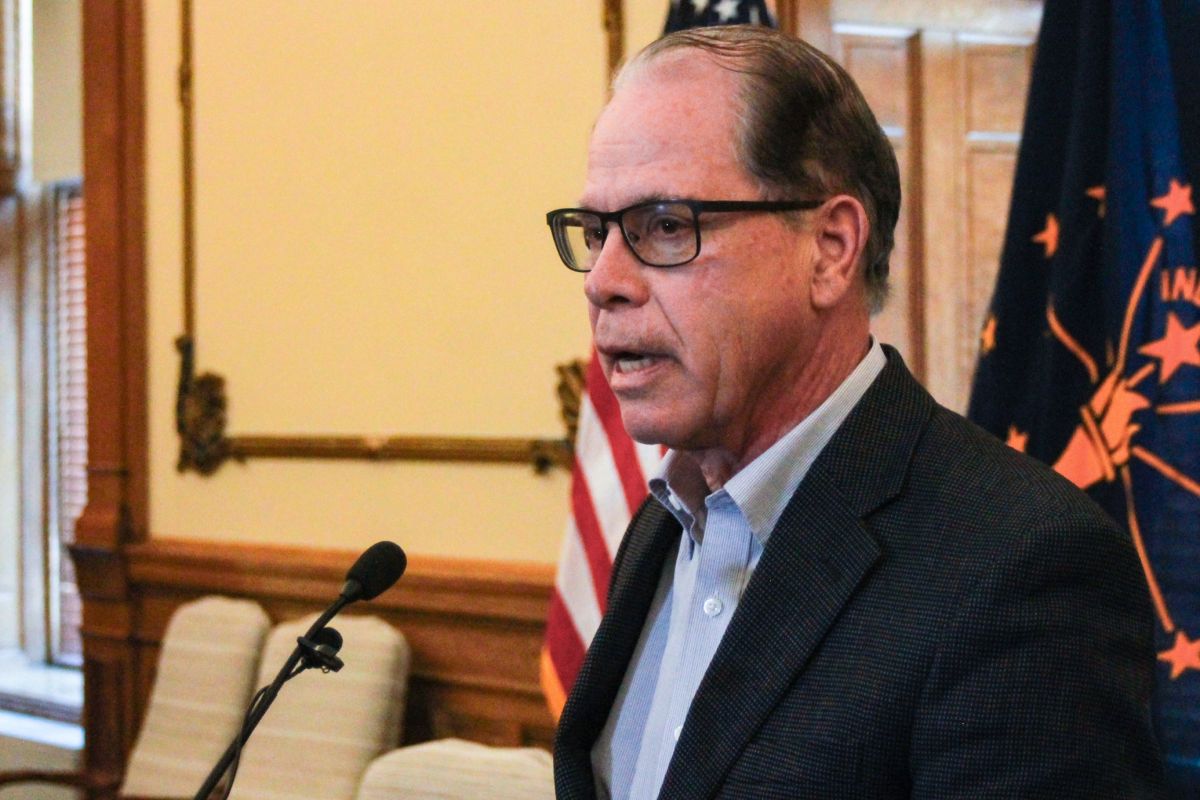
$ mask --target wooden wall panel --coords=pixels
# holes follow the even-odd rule
[[[921,24],[919,7],[904,14],[903,3],[887,6],[860,2],[834,4],[833,13],[853,13],[849,19],[834,19],[833,52],[856,79],[898,153],[904,197],[892,266],[893,295],[886,310],[872,324],[880,339],[896,345],[940,402],[960,411],[966,408],[978,346],[978,333],[991,298],[1002,245],[1031,64],[1032,36],[1029,32],[1029,3],[1009,4],[1012,36],[1004,32],[1003,17],[995,7],[989,12],[987,33],[972,30],[962,17],[963,30]],[[900,18],[913,27],[895,25]]]
[[[927,133],[923,143],[923,171],[919,177],[924,205],[922,234],[925,251],[925,291],[918,312],[924,318],[928,369],[923,377],[925,385],[943,403],[953,405],[953,384],[947,381],[946,364],[954,361],[958,343],[960,283],[957,276],[962,262],[961,243],[965,237],[960,201],[963,178],[959,167],[962,135],[954,38],[952,33],[923,31],[919,35],[922,58],[920,91],[922,128]]]
[[[919,98],[913,90],[919,71],[919,48],[911,31],[902,29],[873,29],[842,26],[837,31],[835,55],[854,76],[895,150],[900,170],[903,205],[895,234],[895,247],[891,262],[891,293],[886,309],[873,321],[873,330],[880,339],[898,348],[913,371],[920,377],[925,371],[923,316],[919,311],[923,292],[923,240],[920,230],[923,209],[920,201],[921,133],[918,116]]]
[[[966,116],[968,135],[999,134],[1010,137],[1009,141],[1016,142],[1021,130],[1031,62],[1030,41],[1017,39],[996,39],[965,35],[960,38],[962,61],[966,76],[965,84]]]
[[[962,325],[954,381],[959,388],[957,407],[965,407],[978,350],[978,334],[984,322],[994,288],[1005,231],[1031,66],[1032,46],[1028,40],[962,36],[959,41],[959,57],[963,72],[964,111],[965,209],[966,230]]]

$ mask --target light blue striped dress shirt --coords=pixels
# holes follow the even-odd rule
[[[609,718],[591,753],[599,800],[649,800],[657,796],[697,688],[715,652],[778,519],[815,459],[887,362],[879,343],[873,340],[867,356],[821,406],[711,495],[694,462],[671,451],[650,483],[651,493],[679,520],[684,532],[668,557],[638,643]]]

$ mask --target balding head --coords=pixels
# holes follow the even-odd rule
[[[894,151],[852,78],[836,62],[808,44],[766,27],[744,25],[691,29],[670,34],[646,47],[621,70],[614,81],[614,94],[653,71],[669,70],[691,51],[703,52],[722,68],[740,77],[736,150],[741,164],[760,184],[764,195],[772,198],[829,196],[842,192],[856,197],[866,209],[870,230],[862,261],[867,300],[872,311],[878,311],[886,300],[889,264],[900,203],[899,173]]]

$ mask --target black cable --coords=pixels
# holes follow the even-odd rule
[[[223,790],[219,800],[228,800],[235,780],[240,762],[240,755],[252,730],[250,722],[257,706],[270,688],[269,684],[260,688],[253,697],[243,718],[243,722],[236,739],[231,763],[227,771]],[[290,675],[283,679],[283,684],[291,680],[307,669],[307,665],[301,662]]]
[[[258,690],[252,699],[245,715],[237,737],[232,761],[227,771],[223,789],[220,800],[226,800],[230,795],[240,761],[240,755],[246,740],[245,730],[247,722],[251,714],[269,687],[265,686]]]

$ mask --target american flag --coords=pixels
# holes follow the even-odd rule
[[[622,423],[618,403],[609,387],[594,353],[588,365],[579,417],[571,485],[570,512],[554,591],[551,600],[541,661],[541,683],[549,706],[557,719],[583,660],[584,654],[603,616],[613,556],[633,514],[647,496],[647,476],[653,473],[662,458],[662,449],[657,445],[638,445],[627,435]]]
[[[666,33],[693,27],[720,25],[745,24],[760,24],[776,28],[775,22],[764,0],[672,0],[664,31]]]

